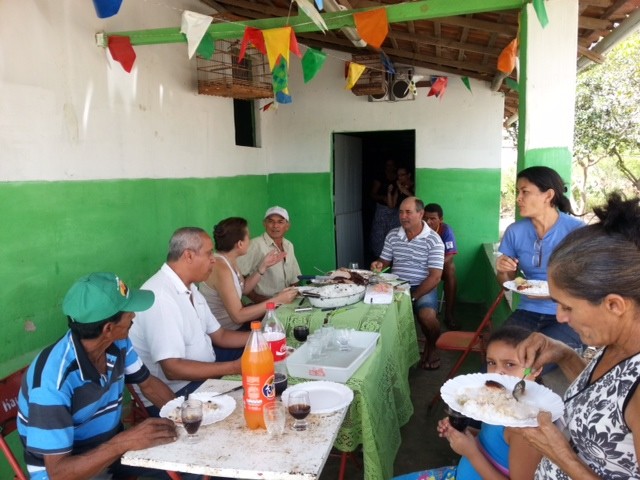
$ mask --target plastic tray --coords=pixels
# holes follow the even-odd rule
[[[308,349],[305,343],[287,358],[287,368],[290,375],[296,377],[319,380],[327,380],[342,383],[346,383],[353,374],[372,353],[376,345],[380,334],[376,332],[367,332],[353,331],[350,342],[352,349],[346,352],[337,350],[328,351],[324,357],[312,360],[308,359]]]

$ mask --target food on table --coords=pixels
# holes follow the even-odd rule
[[[486,415],[491,413],[494,417],[496,413],[510,419],[522,420],[536,417],[540,409],[523,401],[519,402],[513,397],[511,391],[498,382],[489,380],[483,386],[466,388],[458,397],[457,401],[463,408],[465,414],[473,417],[475,415]]]
[[[369,291],[372,292],[382,294],[386,294],[393,293],[394,288],[391,284],[387,283],[379,283],[369,287]]]
[[[354,270],[350,270],[345,268],[341,268],[334,271],[330,273],[331,283],[341,283],[361,285],[366,285],[369,283],[369,279],[360,273]]]

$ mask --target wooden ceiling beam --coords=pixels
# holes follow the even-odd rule
[[[419,61],[428,64],[432,66],[437,65],[441,67],[450,67],[449,73],[455,73],[455,69],[461,69],[467,71],[474,71],[480,74],[491,75],[495,74],[495,68],[490,66],[482,65],[476,63],[453,60],[411,52],[407,50],[388,48],[384,48],[384,52],[390,57],[402,58],[404,62],[413,65],[413,61]],[[339,46],[354,47],[350,42],[339,39],[334,39],[330,40],[326,37],[319,34],[303,34],[298,36],[299,41],[304,44],[306,40],[311,40],[317,45],[323,42]],[[349,48],[349,52],[363,53],[364,50]]]
[[[578,29],[597,30],[607,30],[611,28],[612,24],[609,20],[583,16],[578,17]]]
[[[425,44],[454,49],[464,50],[487,55],[497,56],[501,53],[501,49],[489,46],[478,45],[466,42],[460,42],[452,40],[443,39],[433,36],[406,33],[404,32],[399,32],[394,30],[394,37],[399,40],[414,41],[420,44]]]
[[[472,18],[454,17],[447,17],[445,18],[439,18],[438,21],[442,23],[456,26],[467,27],[473,29],[496,33],[514,38],[517,35],[518,27],[514,25],[502,24]]]
[[[601,64],[605,62],[605,57],[602,55],[596,52],[592,51],[587,48],[580,45],[578,45],[578,54],[584,56],[596,63]]]

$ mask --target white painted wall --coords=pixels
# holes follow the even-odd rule
[[[527,45],[526,116],[525,150],[553,147],[565,147],[572,150],[573,142],[576,78],[576,61],[578,16],[578,0],[550,0],[544,2],[549,20],[547,27],[543,29],[537,19],[532,5],[527,5],[529,19]]]
[[[132,74],[126,74],[118,64],[110,65],[106,51],[95,46],[94,33],[179,26],[182,10],[174,5],[209,14],[197,0],[125,0],[118,16],[98,20],[90,0],[14,0],[0,3],[0,181],[215,177],[274,172],[324,172],[330,169],[332,132],[416,129],[416,166],[420,168],[500,168],[502,95],[490,92],[486,84],[472,81],[473,94],[467,91],[459,78],[451,77],[446,95],[440,100],[427,96],[423,88],[414,102],[372,103],[344,89],[344,54],[333,52],[320,75],[309,84],[303,84],[299,60],[292,56],[290,89],[295,103],[261,113],[262,148],[235,147],[232,100],[196,94],[195,60],[187,59],[186,44],[178,44],[135,47],[137,58]]]
[[[416,168],[500,168],[503,107],[503,94],[491,92],[487,83],[471,80],[472,92],[468,91],[459,77],[450,77],[446,94],[440,99],[427,96],[428,88],[420,88],[415,101],[381,102],[368,102],[366,96],[357,96],[345,89],[344,60],[350,60],[350,55],[339,52],[327,51],[329,57],[322,71],[308,84],[303,84],[300,63],[292,56],[290,90],[294,100],[293,108],[281,105],[275,115],[275,120],[265,125],[266,137],[279,147],[269,150],[269,171],[285,172],[328,171],[331,154],[331,134],[335,132],[351,132],[416,129]],[[438,73],[417,70],[416,74],[429,75]]]

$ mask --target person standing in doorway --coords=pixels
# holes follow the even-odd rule
[[[375,202],[375,208],[374,217],[371,229],[370,240],[370,248],[374,258],[379,257],[384,245],[385,238],[391,229],[399,226],[398,215],[398,209],[388,206],[388,194],[390,187],[394,186],[397,179],[397,168],[395,160],[389,158],[385,163],[384,172],[372,182],[371,197]]]

